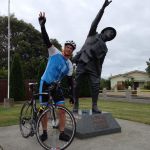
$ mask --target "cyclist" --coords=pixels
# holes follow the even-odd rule
[[[57,81],[59,81],[66,75],[68,76],[69,86],[72,91],[73,88],[73,81],[72,76],[73,70],[73,66],[70,60],[69,59],[71,56],[74,49],[75,51],[76,45],[73,41],[66,41],[66,43],[64,45],[64,49],[62,52],[62,53],[52,44],[46,31],[45,25],[46,21],[45,13],[40,12],[39,17],[39,22],[41,29],[41,31],[44,42],[46,45],[48,49],[49,56],[47,65],[45,71],[42,76],[41,78],[39,91],[40,93],[44,92],[47,88],[48,86]],[[63,111],[62,111],[60,112],[59,113],[59,129],[60,131],[59,140],[68,141],[69,141],[70,137],[66,134],[64,133],[65,121],[65,115]],[[52,91],[52,97],[55,103],[59,105],[64,105],[64,98],[61,89],[57,88],[59,89],[53,90]],[[43,120],[42,121],[43,134],[40,137],[42,141],[44,141],[48,138],[47,131],[47,116],[44,116]],[[40,96],[40,104],[45,105],[46,105],[49,98],[48,96]]]
[[[82,82],[82,78],[85,78],[85,76],[88,76],[90,82],[92,99],[92,112],[95,113],[101,113],[101,112],[100,108],[99,110],[97,104],[99,91],[100,85],[100,79],[101,75],[102,67],[106,54],[108,50],[106,44],[107,41],[110,41],[114,39],[116,35],[116,31],[114,28],[110,27],[105,28],[100,32],[102,33],[97,33],[97,27],[103,15],[105,8],[113,1],[106,0],[105,1],[102,7],[98,13],[96,17],[93,22],[92,21],[91,27],[86,40],[83,46],[73,59],[73,62],[77,64],[76,72],[75,85],[75,102],[73,111],[76,112],[78,112],[79,102],[79,92],[80,82]]]

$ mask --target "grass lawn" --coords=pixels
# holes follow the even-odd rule
[[[21,104],[15,104],[14,107],[9,108],[5,108],[2,106],[0,106],[0,127],[3,126],[13,125],[18,124],[19,120],[19,114],[21,106]]]
[[[105,101],[99,101],[98,105],[103,111],[112,113],[115,118],[117,118],[134,121],[143,123],[148,124],[150,125],[150,104],[131,103],[127,102]],[[0,126],[6,126],[18,124],[19,120],[19,115],[22,104],[15,104],[14,107],[10,108],[5,108],[2,106],[0,106]],[[91,100],[87,98],[81,98],[80,101],[80,109],[91,109]],[[66,106],[72,109],[67,100],[66,105]]]

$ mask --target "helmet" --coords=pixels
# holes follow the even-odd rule
[[[73,48],[74,51],[76,49],[76,45],[74,41],[66,41],[65,43],[65,47],[67,45],[71,45]]]

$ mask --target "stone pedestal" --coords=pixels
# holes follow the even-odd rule
[[[93,137],[101,135],[116,133],[121,132],[121,128],[119,124],[117,122],[112,116],[111,113],[92,114],[91,115],[91,111],[87,110],[80,110],[80,114],[74,114],[74,116],[76,120],[76,126],[77,124],[76,133],[76,137],[81,139]]]
[[[12,107],[14,104],[14,99],[12,98],[4,98],[4,107],[7,108]]]

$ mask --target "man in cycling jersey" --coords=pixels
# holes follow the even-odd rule
[[[79,99],[79,91],[80,83],[85,76],[85,75],[89,77],[90,84],[92,93],[91,92],[92,98],[92,112],[95,113],[101,113],[101,110],[99,110],[97,104],[99,91],[100,85],[100,78],[102,69],[102,65],[104,61],[104,59],[108,50],[107,49],[106,42],[111,40],[115,38],[116,34],[116,30],[114,28],[110,27],[108,27],[102,30],[100,34],[98,34],[96,30],[99,23],[103,15],[105,9],[112,1],[105,0],[105,1],[102,7],[98,13],[96,17],[92,23],[89,33],[85,42],[83,46],[73,59],[73,62],[77,64],[75,84],[75,103],[73,111],[76,112],[78,112],[79,102],[78,97]]]
[[[71,56],[73,51],[76,47],[76,44],[72,41],[66,41],[63,52],[61,54],[61,51],[59,50],[52,44],[46,31],[45,25],[46,21],[45,13],[41,13],[40,11],[39,18],[39,22],[41,29],[41,31],[44,42],[46,45],[48,49],[48,52],[49,56],[47,65],[45,71],[42,76],[41,78],[39,92],[41,93],[45,91],[49,85],[50,85],[55,82],[60,81],[63,77],[67,75],[68,77],[69,85],[71,88],[72,90],[73,86],[72,74],[73,72],[73,66],[70,60],[69,59]],[[71,138],[66,134],[64,132],[65,120],[65,116],[64,112],[59,112],[60,114],[59,113],[60,118],[59,127],[60,132],[59,139],[65,141],[67,141]],[[64,98],[61,89],[57,89],[57,90],[52,91],[52,97],[55,103],[59,105],[64,105]],[[40,137],[42,141],[44,141],[48,138],[47,133],[47,116],[45,116],[42,123],[43,130],[43,134]],[[46,105],[49,98],[48,96],[40,96],[40,104],[45,105]]]

